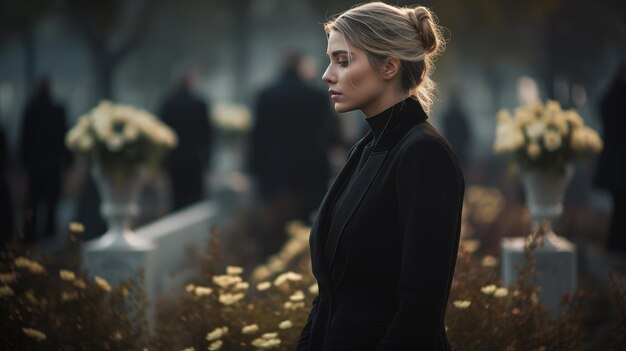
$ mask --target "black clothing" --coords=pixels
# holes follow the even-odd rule
[[[209,163],[210,151],[210,146],[212,138],[212,130],[208,112],[210,108],[205,102],[194,96],[186,86],[182,85],[170,96],[166,100],[160,110],[160,118],[175,131],[178,137],[178,146],[171,151],[165,161],[165,165],[171,182],[173,199],[173,209],[176,210],[201,200],[204,198],[204,172]]]
[[[354,146],[343,169],[322,202],[310,236],[312,266],[320,291],[298,342],[297,351],[334,351],[355,350],[364,351],[449,350],[444,323],[444,316],[453,275],[459,241],[464,184],[463,176],[451,146],[426,120],[427,116],[417,101],[408,99],[395,106],[387,128],[350,186],[345,187],[365,146],[373,139],[371,131]],[[329,211],[342,188],[346,194],[333,219]],[[325,243],[327,237],[333,250],[326,256]]]
[[[620,252],[626,254],[626,132],[626,81],[622,79],[615,79],[609,90],[601,102],[601,115],[604,133],[604,147],[599,159],[598,169],[594,181],[595,186],[610,191],[613,198],[613,210],[607,243],[607,249]]]
[[[60,193],[62,173],[69,167],[72,157],[64,142],[67,126],[63,107],[53,102],[50,97],[42,93],[36,96],[28,102],[24,112],[21,139],[22,160],[27,174],[29,192],[24,231],[26,242],[34,242],[38,236],[37,224],[42,214],[41,210],[45,212],[44,233],[46,237],[54,236],[56,227],[56,208]]]
[[[331,174],[331,165],[328,159],[328,153],[332,146],[339,144],[339,122],[331,107],[327,94],[308,84],[293,72],[288,72],[258,94],[255,110],[255,125],[251,135],[248,165],[258,184],[264,215],[261,223],[255,230],[252,238],[255,242],[258,258],[263,259],[279,250],[287,238],[284,231],[285,223],[293,219],[307,220],[318,205],[327,189]]]
[[[9,185],[6,178],[6,174],[8,166],[8,151],[5,132],[0,127],[0,247],[4,245],[14,233],[14,220],[13,215],[14,215],[10,191],[9,190]]]

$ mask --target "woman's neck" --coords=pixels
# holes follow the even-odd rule
[[[369,118],[377,115],[398,103],[405,100],[410,96],[410,92],[403,92],[389,91],[389,93],[381,95],[380,97],[366,106],[362,107],[361,110],[364,114],[366,118]]]

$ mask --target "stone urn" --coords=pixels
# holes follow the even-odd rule
[[[131,229],[131,220],[139,214],[139,208],[138,199],[144,183],[146,172],[144,167],[138,166],[123,176],[115,176],[97,163],[92,164],[91,171],[101,197],[100,211],[109,229],[99,238],[88,245],[91,250],[145,250],[153,248],[151,242],[136,235]]]
[[[568,164],[562,174],[552,173],[539,170],[520,170],[520,177],[526,196],[527,205],[533,221],[533,230],[536,230],[544,220],[548,222],[548,229],[544,238],[544,246],[555,248],[564,245],[569,245],[553,231],[552,226],[561,215],[563,211],[563,201],[566,189],[573,176],[573,168],[572,164]]]

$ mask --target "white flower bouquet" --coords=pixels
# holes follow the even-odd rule
[[[213,123],[219,130],[225,134],[240,134],[246,132],[251,128],[252,122],[251,114],[248,108],[242,105],[227,103],[220,103],[214,107],[211,114]]]
[[[558,102],[549,100],[544,106],[541,101],[529,106],[517,107],[513,115],[506,109],[499,110],[494,146],[494,151],[499,154],[511,154],[516,164],[522,169],[537,169],[552,173],[564,174],[567,165],[575,159],[582,158],[592,153],[599,153],[603,147],[603,143],[597,132],[586,126],[583,120],[575,110],[562,110]]]
[[[126,105],[116,104],[109,101],[103,101],[86,114],[80,117],[77,123],[66,135],[66,144],[68,148],[91,159],[102,167],[105,172],[119,179],[133,172],[138,166],[145,165],[149,167],[156,167],[166,151],[175,147],[177,143],[177,136],[170,128],[149,112]]]

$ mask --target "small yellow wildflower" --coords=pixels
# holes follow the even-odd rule
[[[37,274],[44,273],[45,271],[44,267],[40,264],[37,262],[28,259],[24,257],[19,257],[14,260],[15,267],[28,270],[32,273]]]
[[[103,290],[107,292],[113,291],[109,283],[104,279],[98,276],[95,276],[94,280],[96,284],[97,285]]]
[[[86,288],[86,284],[83,280],[79,279],[77,279],[73,281],[73,285],[78,288],[80,289],[84,289]]]
[[[84,231],[84,226],[82,223],[78,222],[70,222],[68,226],[70,231],[76,233],[83,233]]]
[[[484,294],[489,295],[493,294],[497,289],[497,286],[492,284],[481,288],[481,292]]]
[[[279,339],[271,339],[257,338],[252,341],[252,346],[256,347],[263,350],[268,350],[273,348],[277,348],[281,344],[281,340]]]
[[[249,287],[249,283],[247,282],[240,282],[236,284],[234,288],[236,290],[247,290]]]
[[[0,287],[0,297],[3,297],[14,296],[14,291],[7,285],[3,285],[5,286]]]
[[[222,347],[223,343],[223,341],[221,340],[217,340],[210,344],[210,345],[208,348],[209,351],[213,351],[218,350]]]
[[[256,333],[259,329],[258,325],[256,324],[251,324],[253,325],[248,325],[243,327],[241,332],[244,334],[251,334]]]
[[[75,273],[71,271],[62,269],[62,270],[59,271],[59,275],[62,280],[68,281],[72,281],[76,279]]]
[[[211,332],[207,334],[206,338],[208,341],[212,341],[220,338],[225,335],[228,331],[228,328],[226,327],[220,327],[222,328],[217,328],[215,329]]]
[[[294,293],[294,294],[290,296],[290,300],[295,302],[304,300],[305,296],[304,293],[300,290],[299,290]]]
[[[271,283],[266,281],[267,282],[262,282],[258,284],[257,285],[257,290],[262,291],[269,289],[271,287]]]
[[[309,287],[309,292],[314,295],[318,294],[319,292],[319,287],[317,283],[315,283]]]
[[[487,267],[494,267],[497,265],[498,261],[494,256],[488,255],[482,259],[482,266]]]
[[[302,275],[300,274],[289,271],[280,275],[274,280],[274,284],[275,286],[279,286],[283,284],[284,282],[289,281],[298,281],[302,280]]]
[[[260,337],[263,339],[268,339],[266,340],[273,339],[277,338],[278,334],[279,333],[273,332],[275,333],[265,333]]]
[[[508,289],[503,287],[500,287],[502,288],[498,288],[494,293],[494,296],[497,298],[502,298],[508,296]]]
[[[213,291],[214,290],[209,287],[206,287],[196,286],[194,290],[194,294],[197,296],[201,297],[202,296],[206,296],[210,295]]]
[[[466,309],[471,305],[471,301],[465,300],[457,300],[453,302],[453,306],[459,309]]]
[[[283,321],[278,325],[279,329],[288,329],[292,327],[293,327],[293,323],[289,320],[284,320],[286,321]]]
[[[235,303],[244,298],[244,293],[239,293],[235,294],[225,293],[226,294],[222,294],[219,296],[219,300],[222,304],[226,305],[230,305]]]
[[[227,288],[232,285],[236,284],[242,281],[241,277],[237,276],[223,275],[219,275],[212,278],[214,283],[218,285],[222,288]]]
[[[9,284],[14,282],[17,280],[17,276],[15,273],[11,272],[9,273],[0,273],[0,283],[5,284]]]
[[[34,339],[38,341],[42,341],[46,339],[47,337],[44,333],[38,330],[31,328],[22,328],[22,331],[29,337]]]
[[[243,268],[242,267],[234,266],[227,266],[226,271],[228,276],[229,275],[238,275],[242,274],[243,270]]]

